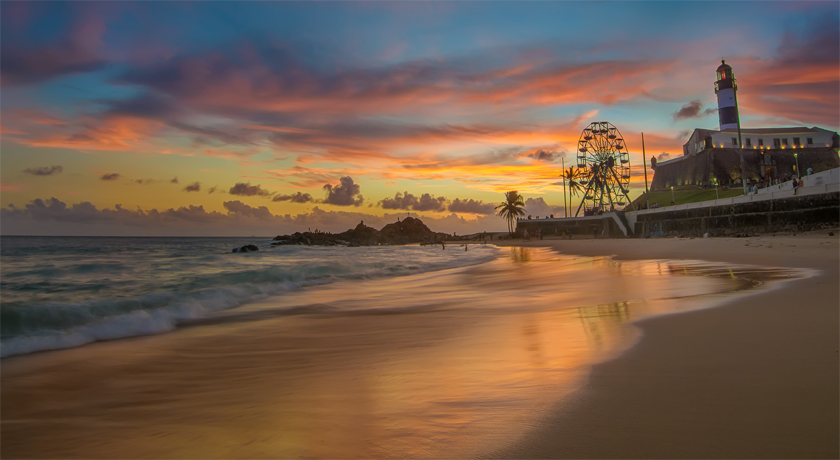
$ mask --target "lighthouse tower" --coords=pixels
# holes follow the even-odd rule
[[[722,60],[722,64],[716,70],[717,80],[715,83],[715,92],[717,96],[719,113],[720,130],[733,129],[737,129],[739,124],[739,117],[736,96],[737,87],[732,68]]]

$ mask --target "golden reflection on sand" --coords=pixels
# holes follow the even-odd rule
[[[629,321],[707,305],[711,294],[743,289],[756,283],[729,277],[729,267],[660,261],[617,262],[611,259],[561,256],[546,249],[514,248],[494,262],[473,267],[390,279],[344,282],[304,289],[224,313],[203,325],[160,336],[121,341],[4,360],[2,380],[2,455],[8,457],[159,458],[248,458],[471,457],[508,445],[540,421],[543,414],[584,383],[590,365],[617,355],[639,337]]]

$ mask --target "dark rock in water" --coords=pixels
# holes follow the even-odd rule
[[[250,252],[259,251],[259,248],[257,246],[252,244],[248,244],[243,246],[239,248],[235,248],[231,251],[234,253],[245,253]]]

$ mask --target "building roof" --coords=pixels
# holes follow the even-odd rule
[[[819,132],[818,128],[798,127],[787,127],[765,128],[745,128],[741,127],[741,133],[770,135],[771,134],[781,134],[812,133]],[[719,132],[733,133],[737,133],[737,129],[730,128]]]
[[[730,68],[732,67],[725,63],[725,60],[721,60],[722,64],[717,68],[717,71],[720,71],[724,69],[732,69]]]

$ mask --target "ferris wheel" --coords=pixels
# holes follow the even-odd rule
[[[628,195],[629,191],[630,170],[629,155],[623,137],[617,128],[609,122],[593,122],[582,131],[578,142],[577,165],[581,172],[581,178],[579,182],[584,188],[584,197],[575,215],[578,216],[582,207],[585,215],[593,215],[603,212],[613,211],[624,207],[630,200]]]

